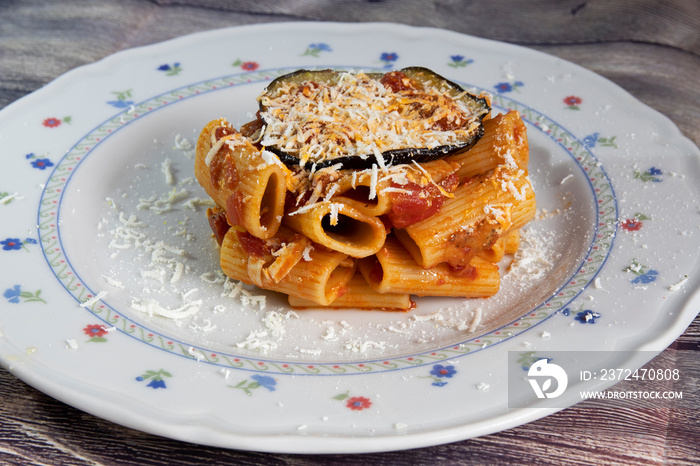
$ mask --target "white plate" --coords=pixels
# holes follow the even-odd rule
[[[197,443],[252,450],[284,452],[363,452],[420,447],[491,433],[542,417],[555,409],[545,402],[528,409],[507,409],[507,352],[542,354],[558,350],[663,350],[691,323],[697,308],[700,162],[698,151],[666,118],[646,107],[618,87],[579,66],[530,50],[444,31],[383,24],[282,23],[217,30],[119,53],[69,73],[0,112],[0,259],[0,358],[13,374],[58,399],[106,419],[144,431]],[[216,253],[200,200],[207,197],[192,178],[192,144],[206,121],[225,116],[236,126],[252,118],[256,96],[272,78],[299,68],[335,67],[369,70],[413,66],[426,66],[463,85],[493,93],[495,111],[519,110],[527,122],[531,148],[531,176],[537,193],[539,216],[527,229],[525,254],[503,278],[502,292],[489,300],[421,299],[411,313],[309,310],[291,313],[282,298],[256,291],[231,297],[217,277]],[[178,319],[149,316],[133,308],[150,300],[190,316]],[[572,392],[565,405],[578,401]]]

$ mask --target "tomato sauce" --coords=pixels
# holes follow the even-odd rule
[[[240,244],[245,253],[250,256],[260,257],[264,257],[271,254],[269,246],[262,240],[245,231],[237,231],[236,233]]]
[[[392,71],[383,75],[380,81],[382,85],[388,88],[392,91],[396,93],[403,91],[413,90],[415,89],[406,74],[400,71]]]
[[[226,216],[228,223],[232,226],[237,226],[235,225],[244,226],[244,219],[243,214],[244,204],[242,200],[242,194],[240,191],[236,191],[228,197],[226,203]]]
[[[393,192],[390,194],[392,201],[392,209],[387,216],[392,225],[397,228],[404,228],[425,219],[430,217],[438,212],[443,204],[445,199],[444,195],[440,188],[431,182],[422,187],[413,181],[403,185],[392,184],[392,187],[398,188],[410,192]],[[454,191],[457,187],[459,180],[457,174],[451,174],[440,183],[440,187],[449,193]]]
[[[208,222],[214,234],[216,240],[219,245],[221,245],[225,236],[228,231],[230,227],[227,221],[226,216],[226,212],[220,210],[218,211],[214,211],[210,209],[207,213]]]
[[[227,160],[228,147],[224,144],[216,155],[212,160],[210,164],[210,178],[213,186],[225,188],[229,190],[233,190],[237,187],[239,180],[239,176],[236,168],[234,164]],[[216,128],[215,134],[217,141],[226,136],[234,133],[236,131],[229,128],[223,127]]]

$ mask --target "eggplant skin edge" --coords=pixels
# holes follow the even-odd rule
[[[483,120],[490,112],[491,108],[486,98],[467,93],[473,101],[477,102],[484,110],[478,117],[479,127],[467,143],[455,145],[443,145],[432,148],[409,148],[393,149],[382,153],[383,162],[387,165],[396,165],[416,162],[423,163],[439,159],[458,152],[468,151],[480,140],[484,133]],[[340,169],[366,169],[371,168],[373,164],[380,165],[375,154],[368,154],[364,157],[358,155],[335,158],[318,162],[310,162],[317,169],[340,165]],[[327,74],[343,72],[330,69],[316,70],[301,69],[276,78],[268,85],[263,93],[267,92],[275,87],[279,83],[291,78],[300,77],[308,74],[310,79],[315,74],[325,73]],[[439,79],[458,93],[466,92],[460,85],[442,76],[427,68],[414,66],[401,69],[396,71],[415,73],[427,73],[435,79]],[[265,149],[277,155],[284,164],[291,168],[297,167],[301,165],[299,158],[274,146],[266,146]],[[377,79],[382,77],[384,73],[366,73],[371,77]],[[261,102],[259,108],[261,113],[266,110]]]

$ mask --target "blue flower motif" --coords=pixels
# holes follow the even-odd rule
[[[319,51],[328,51],[328,52],[332,51],[331,47],[328,44],[324,43],[316,43],[314,44],[310,44],[309,47],[315,49]]]
[[[31,165],[35,168],[43,170],[48,167],[50,167],[54,165],[49,159],[45,158],[39,158],[41,159],[36,159],[31,162]]]
[[[156,378],[152,380],[151,381],[147,386],[152,388],[154,389],[163,388],[167,388],[165,383],[163,379],[158,378]]]
[[[655,167],[651,167],[646,173],[650,177],[652,182],[661,182],[662,180],[659,176],[663,174],[662,170]]]
[[[506,82],[502,82],[495,85],[494,87],[498,93],[503,93],[510,92],[516,90],[520,87],[523,86],[523,82],[517,81],[516,81],[512,83]]]
[[[651,269],[631,280],[631,284],[648,284],[653,282],[657,279],[658,273],[656,270]]]
[[[33,293],[22,290],[20,285],[16,285],[12,288],[6,289],[3,295],[10,303],[20,303],[20,301],[27,302],[38,302],[47,303],[44,299],[40,297],[41,293],[41,289]]]
[[[116,108],[128,108],[134,105],[134,101],[128,100],[115,100],[113,101],[107,101],[107,104],[114,106]]]
[[[438,387],[446,386],[447,382],[441,381],[436,381],[431,384],[432,385]]]
[[[178,73],[182,71],[182,69],[179,62],[175,62],[172,66],[169,64],[164,64],[158,67],[157,70],[165,72],[166,75],[171,76],[177,75]]]
[[[578,313],[575,319],[580,322],[585,324],[586,323],[594,324],[598,318],[602,317],[600,314],[591,310],[585,310]]]
[[[136,381],[142,382],[147,380],[151,381],[145,386],[152,388],[152,389],[167,388],[166,384],[163,377],[173,377],[170,373],[162,369],[157,371],[149,370],[142,375],[135,377]]]
[[[386,52],[381,54],[380,59],[380,60],[385,63],[384,68],[391,68],[394,62],[398,60],[399,57],[397,53],[394,52],[390,53],[386,53]]]
[[[20,301],[19,299],[21,295],[21,286],[19,285],[15,285],[14,287],[6,290],[3,295],[6,299],[8,299],[10,303],[19,303]]]
[[[35,154],[33,153],[28,153],[30,154],[26,154],[25,157],[26,159],[30,159],[35,158]]]
[[[465,57],[461,55],[453,55],[449,57],[451,61],[447,64],[450,66],[454,68],[465,67],[474,61],[473,59],[465,59]]]
[[[635,171],[634,176],[635,178],[645,182],[649,182],[649,181],[658,183],[663,181],[662,180],[661,176],[664,172],[660,169],[655,167],[650,167],[647,171],[643,172]]]
[[[321,52],[331,52],[332,50],[328,44],[324,43],[311,43],[306,49],[302,56],[310,56],[319,57]]]
[[[584,137],[583,140],[584,146],[588,148],[593,148],[596,144],[598,140],[599,136],[599,132],[597,132]]]
[[[259,385],[271,391],[275,391],[276,387],[276,380],[269,376],[257,375],[253,375],[251,378],[255,380]]]
[[[450,378],[457,373],[456,369],[451,365],[445,366],[437,364],[433,366],[433,368],[430,372],[430,374],[436,377],[441,378]]]
[[[23,242],[18,238],[8,238],[0,242],[0,244],[3,245],[3,250],[18,250],[22,248],[23,246]]]

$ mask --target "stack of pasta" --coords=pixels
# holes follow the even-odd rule
[[[405,310],[415,307],[411,296],[489,297],[500,289],[499,261],[519,248],[519,229],[535,216],[535,195],[528,177],[529,151],[525,125],[516,111],[492,116],[489,107],[474,109],[459,103],[466,92],[452,83],[437,86],[406,73],[393,72],[378,76],[335,72],[332,79],[283,80],[268,87],[258,99],[261,107],[256,119],[237,130],[226,119],[216,119],[206,124],[198,140],[195,167],[196,178],[219,207],[206,212],[219,246],[222,271],[232,279],[287,294],[291,306]],[[473,136],[468,144],[455,144],[454,134],[464,130]],[[447,109],[460,115],[444,115]],[[417,128],[427,135],[416,136]]]

